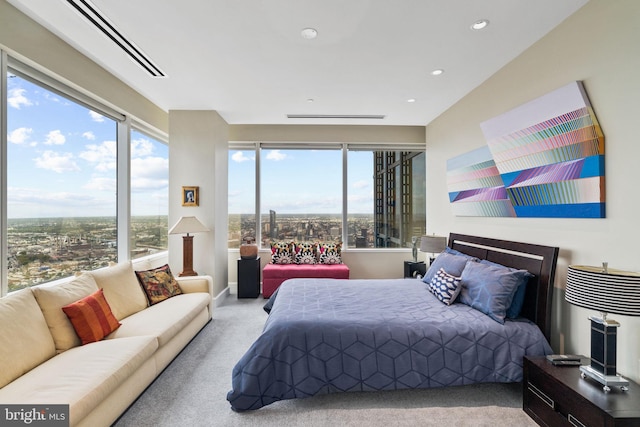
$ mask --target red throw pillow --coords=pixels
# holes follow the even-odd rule
[[[106,336],[117,329],[121,325],[113,314],[104,296],[103,289],[99,290],[88,296],[80,300],[65,306],[62,309],[71,322],[78,336],[81,340],[83,345],[101,340]]]

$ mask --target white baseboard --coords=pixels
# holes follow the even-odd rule
[[[225,299],[230,295],[230,289],[228,285],[226,288],[213,298],[213,303],[214,307],[218,307],[223,304]]]

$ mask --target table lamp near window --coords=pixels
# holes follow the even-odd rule
[[[436,236],[435,234],[431,236],[427,235],[421,237],[420,247],[420,251],[430,253],[429,260],[429,266],[435,259],[435,254],[442,252],[446,248],[447,242],[446,237],[442,236]]]
[[[184,216],[167,232],[170,234],[186,234],[183,238],[183,270],[178,276],[195,276],[198,274],[193,269],[193,237],[189,233],[207,232],[210,230],[202,224],[195,216]]]
[[[610,391],[610,386],[618,386],[624,391],[628,390],[629,381],[617,374],[616,363],[617,328],[621,325],[616,321],[606,317],[610,313],[633,316],[640,316],[640,274],[631,272],[609,269],[607,263],[603,263],[603,267],[596,267],[576,265],[570,265],[568,269],[565,300],[574,305],[602,312],[600,316],[590,316],[591,324],[591,364],[580,367],[582,378],[590,377],[602,384],[605,392]]]

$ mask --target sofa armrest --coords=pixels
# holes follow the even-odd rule
[[[200,276],[191,276],[175,277],[183,293],[208,292],[213,298],[213,280],[211,276],[205,275]]]

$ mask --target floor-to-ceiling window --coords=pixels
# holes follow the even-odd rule
[[[80,271],[97,269],[122,260],[123,256],[134,257],[167,249],[168,148],[164,142],[132,127],[125,115],[45,73],[3,54],[0,65],[3,77],[1,119],[3,136],[2,217],[2,280],[0,295],[29,286],[71,276]],[[124,165],[130,171],[131,183],[118,186],[118,169]],[[118,206],[130,203],[132,215],[119,215]],[[130,157],[126,157],[127,150],[119,150],[120,144],[130,144]],[[131,248],[130,253],[119,253],[119,246]],[[117,244],[122,235],[127,235],[125,244]],[[126,233],[118,233],[119,227]]]
[[[168,200],[169,168],[168,145],[136,129],[132,129],[131,134],[130,161],[131,177],[130,181],[131,203],[131,219],[130,224],[131,234],[131,259],[137,258],[167,250],[168,246]]]
[[[345,248],[392,248],[411,247],[413,238],[425,234],[426,218],[425,187],[425,161],[424,148],[417,146],[402,146],[402,151],[390,145],[324,144],[309,145],[256,143],[252,149],[232,144],[229,154],[229,248],[237,247],[247,236],[257,240],[262,247],[268,247],[271,241],[342,242]],[[256,202],[260,213],[256,215]],[[255,226],[257,216],[260,226]]]

